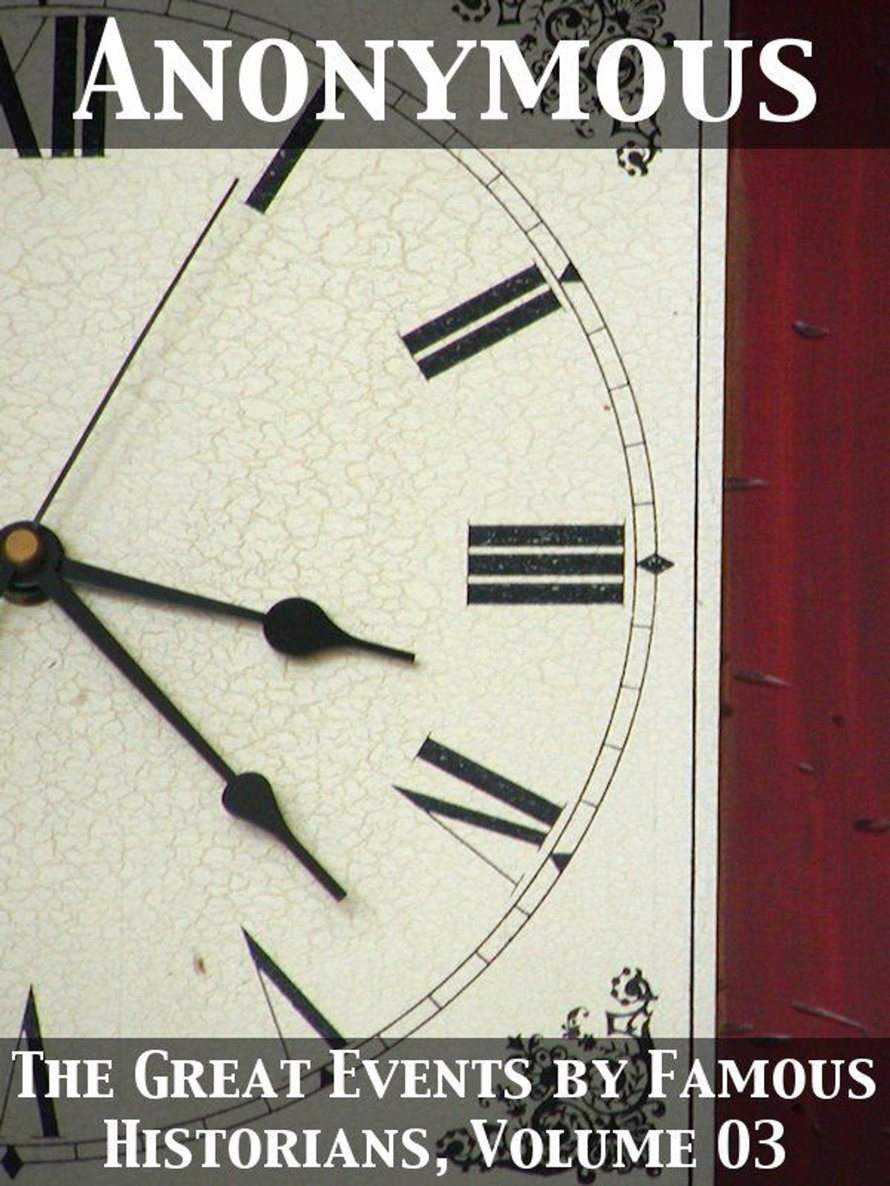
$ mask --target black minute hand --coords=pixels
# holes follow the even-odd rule
[[[415,661],[413,653],[356,637],[341,629],[318,604],[303,598],[292,598],[279,602],[266,612],[262,612],[88,565],[66,557],[62,562],[61,571],[66,581],[101,588],[132,597],[262,624],[265,638],[272,648],[287,655],[304,657],[327,650],[348,647],[365,650],[387,657],[409,662]]]
[[[66,615],[220,777],[226,782],[222,803],[231,814],[267,831],[283,844],[331,895],[339,900],[346,896],[343,889],[293,835],[283,818],[268,780],[257,774],[237,774],[171,701],[77,595],[50,565],[45,565],[35,575],[35,583]]]

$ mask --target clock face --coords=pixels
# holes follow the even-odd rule
[[[0,618],[8,851],[2,872],[6,943],[0,1001],[6,1032],[17,1032],[31,986],[44,1028],[71,1035],[408,1034],[427,1023],[490,968],[533,918],[587,839],[630,737],[649,657],[661,561],[645,434],[619,350],[577,265],[504,165],[475,150],[326,151],[320,143],[282,176],[267,152],[109,152],[100,159],[3,161],[5,380],[1,524],[10,579]],[[402,655],[347,644],[307,657],[282,655],[266,610],[297,596],[316,605],[342,630]],[[149,598],[133,579],[257,611],[247,617]],[[65,463],[110,384],[114,389],[70,470]],[[85,565],[131,579],[128,588],[108,589]],[[108,634],[143,673],[110,660]],[[280,816],[274,829],[257,815],[270,795]],[[283,610],[278,625],[291,643],[302,628]],[[159,315],[157,305],[187,260]]]
[[[612,981],[643,967],[659,999],[664,1032],[685,1033],[712,1008],[713,764],[719,464],[719,362],[722,184],[696,153],[665,153],[647,178],[628,176],[609,152],[484,153],[470,145],[375,151],[332,149],[307,114],[284,151],[116,149],[111,125],[72,132],[57,120],[50,150],[34,159],[20,118],[0,171],[4,383],[0,508],[0,726],[5,762],[1,1004],[4,1032],[72,1036],[385,1036],[544,1032]],[[3,24],[4,47],[28,113],[36,92],[80,61],[101,20],[44,6],[41,24]],[[209,36],[206,27],[159,17],[150,36]],[[559,980],[538,971],[562,952]]]

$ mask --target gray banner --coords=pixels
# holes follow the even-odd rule
[[[731,130],[737,142],[788,147],[872,145],[875,124],[845,109],[863,96],[847,96],[836,78],[864,73],[880,86],[873,62],[859,66],[823,23],[808,33],[805,21],[746,38],[748,47],[736,50],[737,79],[731,87],[728,5],[675,0],[617,4],[607,0],[571,4],[544,0],[428,0],[423,5],[369,0],[361,4],[246,0],[238,9],[210,0],[128,0],[88,4],[34,3],[0,4],[0,143],[27,155],[98,155],[114,147],[307,147],[407,147],[468,141],[480,147],[598,147],[645,159],[663,148],[723,143],[728,112],[739,106]],[[812,41],[812,50],[793,44],[771,53],[769,40]],[[684,43],[711,40],[715,47],[699,52]],[[816,110],[804,120],[784,120],[813,105]],[[765,121],[761,104],[776,118]]]

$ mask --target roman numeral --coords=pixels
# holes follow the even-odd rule
[[[79,34],[82,25],[84,46],[84,78],[88,77],[92,69],[106,22],[104,17],[88,16],[81,21],[78,17],[60,17],[56,19],[56,42],[54,60],[54,74],[52,132],[52,156],[57,157],[71,157],[75,155],[76,124],[73,114],[77,106],[77,79]],[[90,109],[93,119],[82,122],[82,155],[87,158],[105,155],[106,95],[100,92],[91,99]],[[96,82],[103,84],[107,81],[104,65]]]
[[[44,1137],[54,1138],[60,1136],[60,1132],[54,1100],[48,1097],[48,1081],[45,1065],[41,1062],[35,1064],[34,1075],[41,1132]],[[24,1048],[33,1052],[44,1052],[44,1045],[34,989],[29,990],[16,1049]],[[2,1099],[0,1110],[0,1128],[2,1128],[11,1099],[11,1082]]]
[[[21,157],[41,157],[41,151],[17,83],[13,66],[2,38],[0,38],[0,103],[6,118],[15,147]]]
[[[512,878],[450,828],[444,821],[455,821],[541,848],[563,810],[556,804],[431,739],[427,739],[417,755],[419,759],[533,820],[537,826],[531,826],[401,787],[396,788],[406,799],[426,813],[505,877]],[[560,869],[568,862],[554,854],[554,861]]]
[[[284,143],[278,151],[245,203],[260,213],[265,214],[289,178],[293,170],[323,126],[316,118],[324,106],[325,97],[323,84],[307,103]]]
[[[623,526],[580,525],[576,526],[474,526],[470,528],[468,550],[468,605],[539,605],[624,604],[625,532]]]
[[[83,78],[87,77],[94,63],[107,18],[100,16],[61,16],[54,19],[54,44],[52,66],[51,155],[55,158],[69,158],[75,156],[78,125],[82,128],[81,152],[84,157],[101,157],[105,154],[106,96],[101,93],[93,97],[90,108],[93,119],[80,123],[72,118],[77,105],[78,71],[81,41],[83,45]],[[21,157],[42,157],[40,145],[17,82],[15,69],[4,44],[0,38],[0,103],[8,123],[14,146]],[[104,83],[106,71],[103,67],[97,82]]]
[[[508,279],[407,334],[402,339],[424,376],[431,379],[560,309],[561,305],[536,264]]]
[[[251,957],[265,992],[267,980],[272,983],[290,1004],[329,1047],[343,1047],[347,1042],[333,1025],[306,995],[288,976],[245,929],[243,933]],[[274,1015],[270,1000],[269,1005]]]

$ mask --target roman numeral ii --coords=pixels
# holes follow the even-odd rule
[[[561,305],[536,264],[500,283],[403,336],[404,344],[414,358],[422,374],[428,379],[432,379],[560,309]]]

